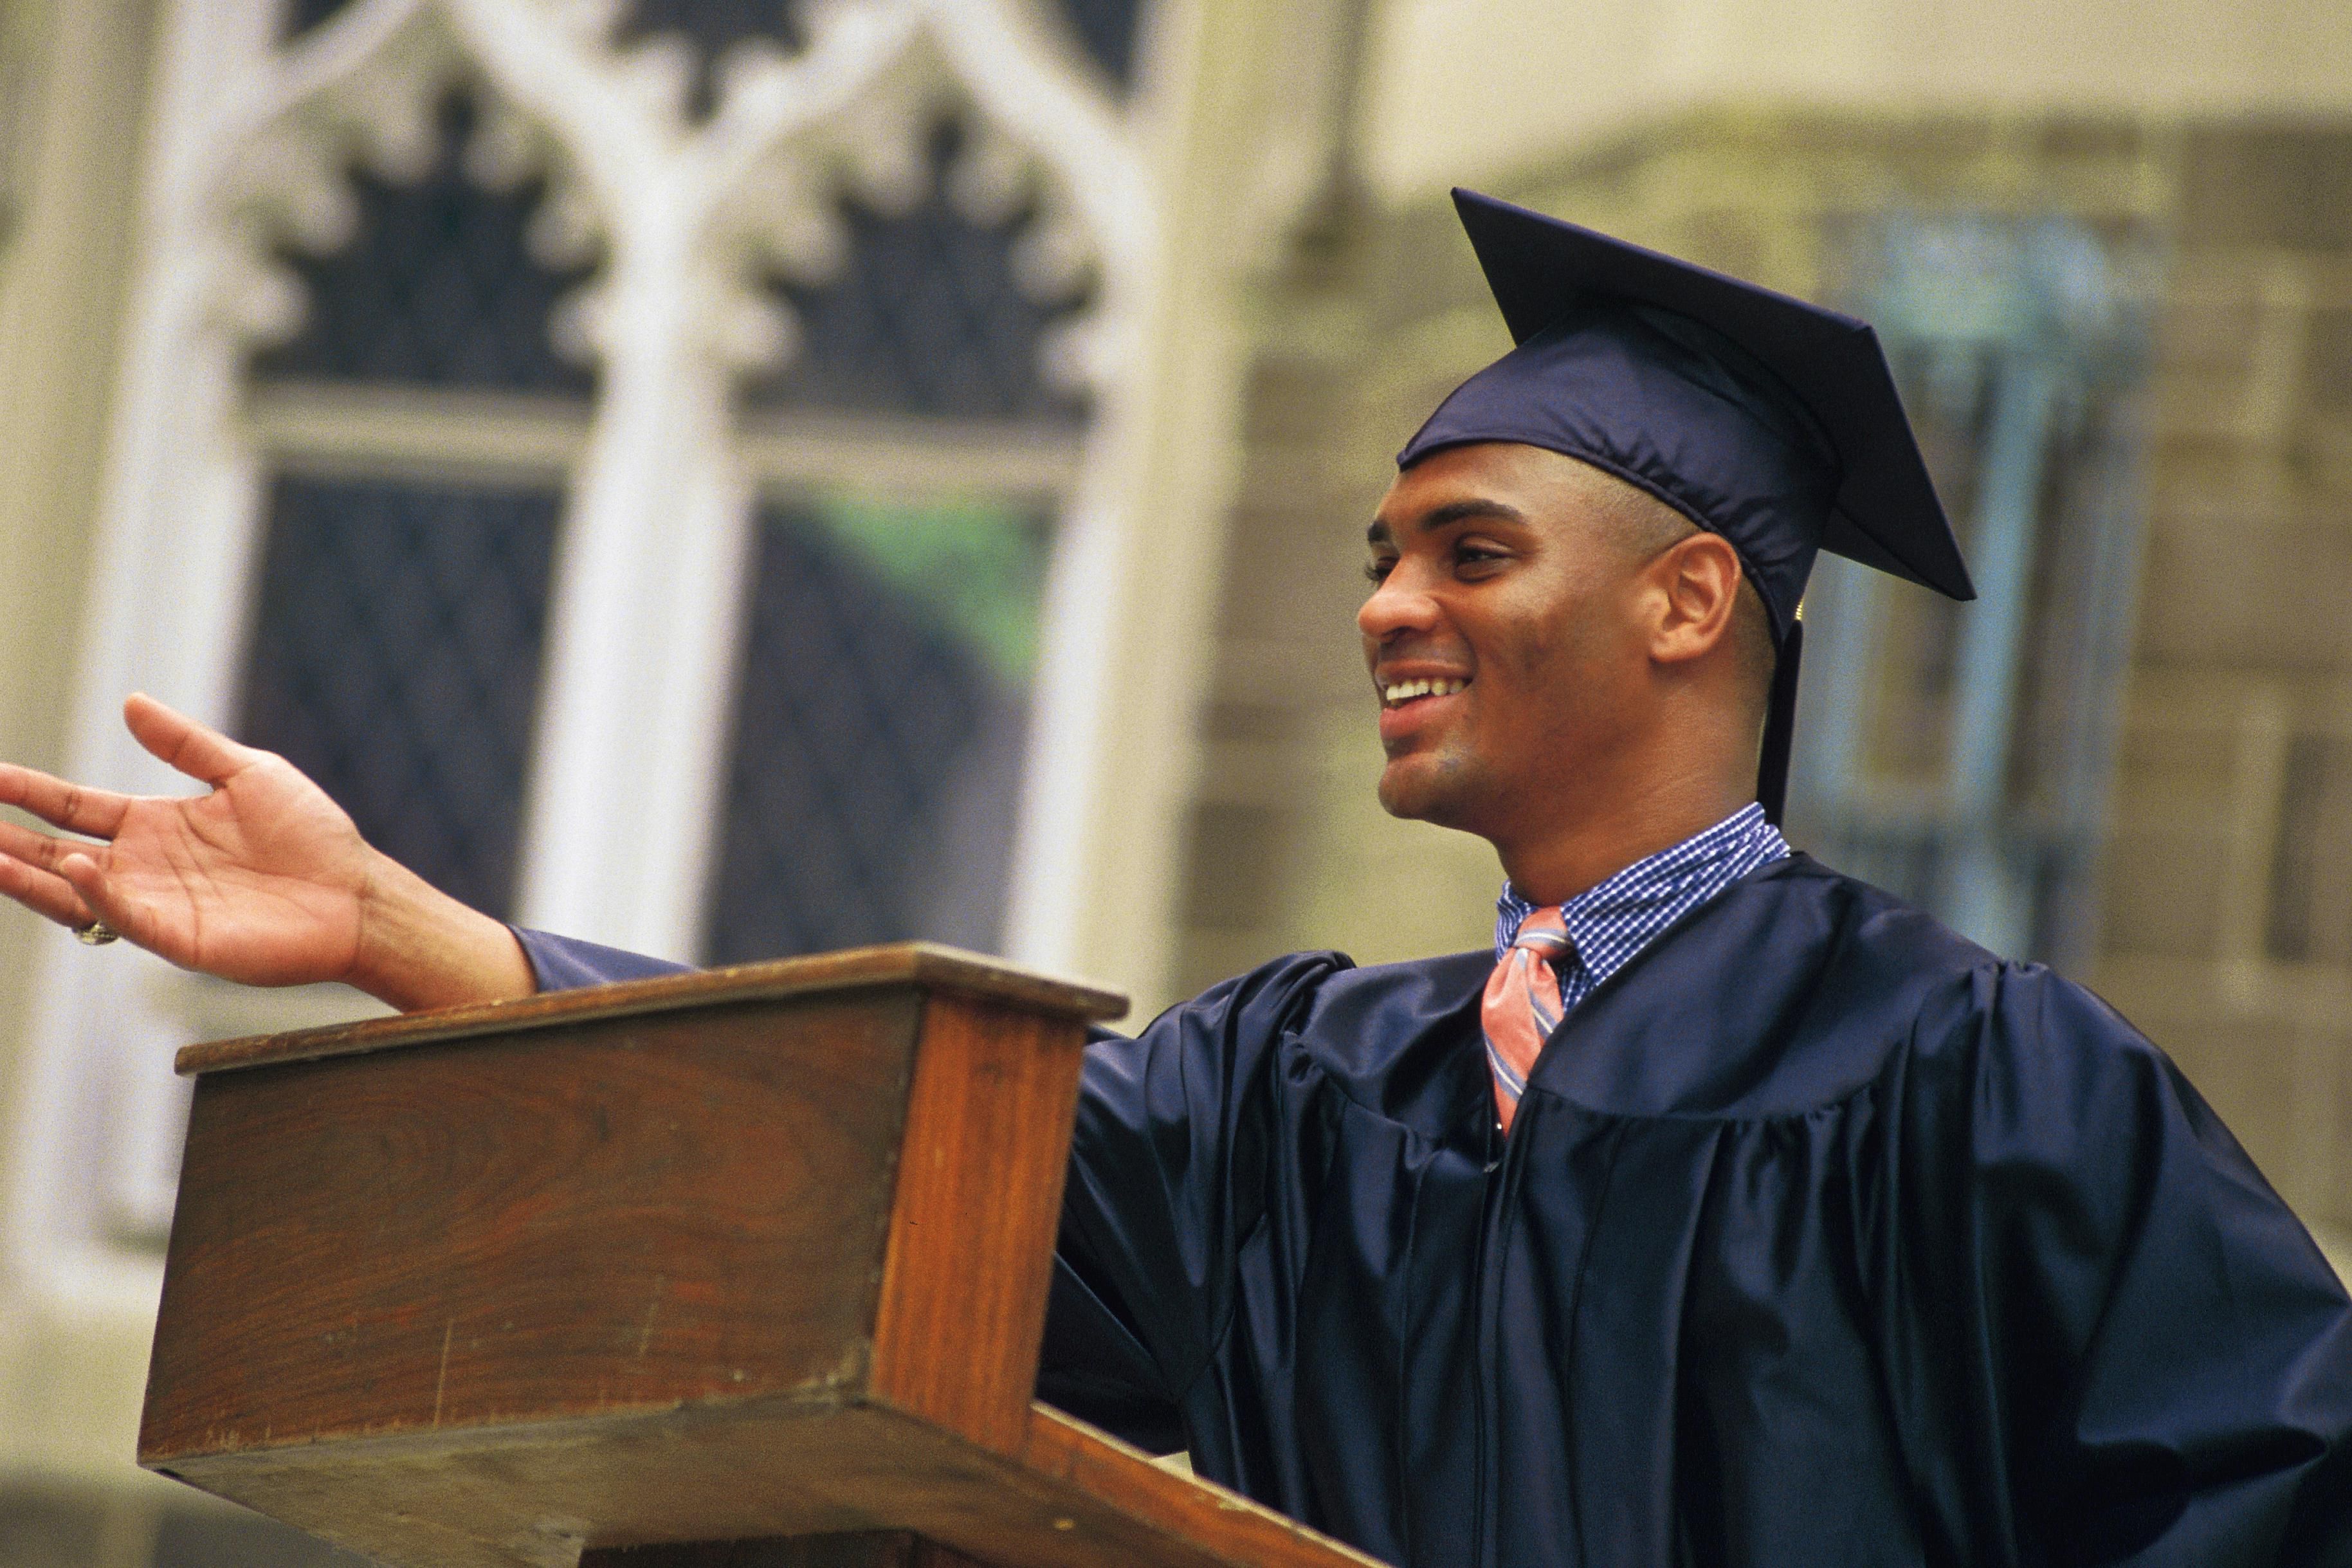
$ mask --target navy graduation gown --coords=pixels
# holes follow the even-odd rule
[[[1397,1563],[1507,1568],[1658,1565],[2352,1563],[2352,1307],[2306,1235],[2171,1064],[2089,993],[2036,966],[2001,963],[1895,900],[1798,856],[1755,874],[1692,913],[1586,999],[1547,1044],[1507,1141],[1496,1136],[1476,1019],[1488,952],[1359,970],[1333,953],[1282,958],[1089,1050],[1072,1159],[1040,1394],[1150,1446],[1189,1446],[1198,1470]]]

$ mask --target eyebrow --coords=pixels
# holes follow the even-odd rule
[[[1414,527],[1420,531],[1427,532],[1461,521],[1477,519],[1494,519],[1519,523],[1526,523],[1526,515],[1517,509],[1499,500],[1475,498],[1444,504],[1422,514]],[[1392,542],[1393,531],[1387,519],[1376,517],[1366,531],[1367,544],[1377,545]]]

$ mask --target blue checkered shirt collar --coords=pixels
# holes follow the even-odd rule
[[[1562,975],[1563,1007],[1571,1007],[1685,914],[1741,878],[1790,854],[1783,836],[1767,820],[1760,804],[1753,804],[1685,840],[1633,864],[1559,906],[1577,958]],[[1522,922],[1537,908],[1521,898],[1507,881],[1497,900],[1496,943],[1497,961],[1507,952]]]

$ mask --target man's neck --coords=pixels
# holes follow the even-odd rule
[[[1754,792],[1717,782],[1706,788],[1662,788],[1645,795],[1623,799],[1603,813],[1578,809],[1575,801],[1559,801],[1554,817],[1510,842],[1495,841],[1507,878],[1518,895],[1538,907],[1564,903],[1631,865],[1694,837],[1733,815],[1754,799]]]

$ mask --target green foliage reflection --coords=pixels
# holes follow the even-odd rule
[[[1044,583],[1051,541],[1048,521],[1035,509],[995,498],[909,502],[837,495],[821,498],[812,509],[829,532],[890,586],[919,605],[947,630],[972,647],[1011,690],[1026,689],[1036,666]]]

